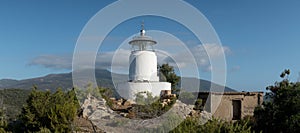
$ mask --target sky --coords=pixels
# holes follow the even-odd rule
[[[208,20],[218,35],[222,45],[208,44],[203,44],[188,28],[177,22],[169,19],[155,16],[142,16],[130,19],[123,22],[112,30],[105,38],[102,45],[98,50],[98,54],[96,64],[98,68],[109,68],[112,62],[116,65],[115,69],[122,73],[126,73],[127,66],[126,65],[130,51],[130,46],[126,44],[135,34],[139,32],[141,23],[143,20],[148,34],[158,41],[158,45],[154,48],[163,51],[158,56],[159,63],[168,62],[167,54],[178,58],[179,62],[179,68],[183,70],[188,70],[184,63],[189,61],[186,57],[182,55],[182,43],[188,46],[192,53],[197,53],[195,56],[200,76],[199,78],[210,80],[211,76],[210,64],[206,52],[213,53],[213,57],[218,58],[221,53],[225,53],[227,70],[226,81],[226,85],[234,89],[241,91],[265,91],[266,87],[273,84],[277,81],[281,80],[279,76],[284,69],[290,69],[291,73],[290,80],[297,81],[299,77],[300,67],[300,63],[297,57],[300,57],[300,41],[299,37],[300,33],[300,19],[299,15],[300,9],[300,1],[294,0],[285,1],[273,0],[249,0],[245,1],[231,0],[222,1],[212,0],[186,0],[186,2],[201,12]],[[76,43],[83,29],[89,21],[97,12],[115,2],[107,0],[50,0],[31,0],[25,1],[17,0],[13,1],[9,0],[0,0],[0,79],[18,79],[18,80],[43,76],[53,73],[71,72],[72,68],[72,58]],[[112,12],[109,16],[116,17],[123,14],[122,12]],[[132,5],[131,11],[137,6],[148,6],[146,5]],[[119,58],[111,58],[116,52]],[[169,6],[165,9],[172,8],[172,2]],[[176,13],[180,15],[180,8]],[[98,25],[100,29],[104,25]],[[89,39],[99,38],[96,36]]]

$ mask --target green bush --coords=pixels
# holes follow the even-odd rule
[[[161,105],[162,100],[157,97],[153,97],[151,93],[146,92],[146,96],[143,95],[143,93],[137,93],[135,101],[138,103],[132,107],[129,111],[130,114],[134,114],[136,116],[134,116],[135,118],[148,119],[154,118],[159,116],[163,114],[169,110],[176,101],[176,98],[171,99],[171,101],[168,105],[164,106]]]
[[[7,127],[7,122],[5,118],[5,114],[3,110],[1,108],[0,110],[0,132],[5,132],[5,130]]]
[[[197,99],[195,103],[194,109],[197,110],[201,110],[202,111],[203,110],[202,99]]]
[[[34,88],[30,94],[26,102],[26,105],[22,108],[22,112],[20,116],[20,119],[25,128],[25,132],[40,132],[46,132],[48,128],[51,132],[71,132],[71,125],[74,119],[77,115],[77,112],[80,107],[76,98],[75,91],[73,90],[64,93],[61,89],[57,89],[52,95],[50,91],[40,91]]]
[[[268,132],[300,132],[300,82],[290,82],[288,78],[290,71],[286,70],[279,76],[284,79],[280,82],[277,82],[273,85],[266,88],[268,91],[266,95],[270,101],[265,101],[262,106],[256,108],[254,114],[255,119],[255,123],[254,127],[257,132],[261,131]]]
[[[186,119],[178,126],[173,130],[172,129],[171,133],[186,133],[184,132],[195,133],[201,132],[210,133],[237,133],[235,132],[242,133],[251,133],[251,127],[249,126],[247,121],[243,123],[235,122],[228,122],[220,120],[214,119],[209,121],[203,125],[200,124],[199,121],[200,118],[194,117],[189,117]]]
[[[195,103],[197,99],[198,98],[194,95],[193,94],[193,93],[182,90],[179,95],[179,100],[183,102],[183,103],[190,104],[195,104]]]

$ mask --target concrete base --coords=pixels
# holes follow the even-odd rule
[[[126,83],[122,83],[118,84],[117,89],[119,95],[125,99],[129,100],[133,100],[134,102],[137,93],[142,92],[143,92],[147,91],[152,93],[152,96],[160,96],[162,90],[171,90],[171,83],[167,82],[124,82]]]

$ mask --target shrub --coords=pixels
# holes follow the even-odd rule
[[[61,89],[57,89],[56,93],[51,94],[50,91],[40,91],[34,88],[30,94],[26,102],[26,105],[22,108],[22,112],[20,116],[19,116],[25,128],[26,132],[39,132],[37,131],[46,132],[48,128],[52,132],[71,132],[71,125],[80,107],[76,98],[75,91],[73,90],[64,93]]]

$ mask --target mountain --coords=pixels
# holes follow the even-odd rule
[[[8,89],[12,88],[25,89],[27,90],[32,88],[35,84],[39,89],[47,90],[45,89],[54,90],[59,87],[60,87],[64,89],[69,89],[73,87],[72,78],[72,73],[63,73],[61,74],[50,74],[46,76],[22,80],[20,80],[4,79],[0,80],[0,89]],[[95,72],[95,74],[98,86],[110,88],[114,88],[112,77],[115,82],[116,83],[123,82],[127,80],[127,75],[122,74],[118,74],[112,73],[106,70],[98,69]],[[194,86],[200,86],[200,91],[209,91],[210,87],[214,88],[214,91],[220,91],[223,87],[219,85],[206,80],[199,79],[195,78],[189,78],[183,77],[181,83],[183,88],[188,91],[198,91],[198,88]],[[235,92],[237,91],[228,87],[225,87],[225,92]]]
[[[1,89],[0,92],[0,106],[3,111],[5,111],[6,117],[7,117],[9,121],[16,120],[18,115],[19,115],[23,106],[26,102],[26,100],[31,91],[30,90],[16,89]]]
[[[225,87],[220,85],[206,80],[200,79],[200,80],[196,78],[183,77],[181,80],[180,84],[182,84],[181,87],[182,88],[187,91],[192,92],[210,92],[208,91],[217,92],[223,92],[221,91],[228,92],[237,92],[237,91],[229,87],[225,86]],[[194,86],[196,86],[201,86],[198,88]]]
[[[6,88],[8,84],[9,85],[12,85],[17,83],[18,81],[19,80],[5,79],[1,79],[0,82],[0,88]]]

